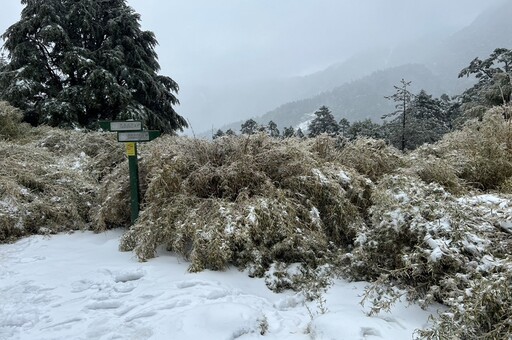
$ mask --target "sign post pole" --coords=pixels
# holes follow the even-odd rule
[[[137,150],[137,146],[135,142],[126,143],[126,152],[128,157],[129,167],[130,188],[131,204],[131,224],[134,224],[138,217],[140,208],[139,205],[140,200],[139,185],[138,160]]]
[[[117,132],[117,136],[118,142],[124,143],[126,147],[126,153],[128,157],[129,167],[131,205],[131,225],[135,224],[136,220],[138,219],[140,206],[139,178],[138,167],[137,142],[148,142],[160,136],[160,131],[154,130],[143,130],[141,121],[100,121],[99,124],[103,130],[108,131]]]

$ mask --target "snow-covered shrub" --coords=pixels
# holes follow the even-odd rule
[[[96,188],[95,180],[81,168],[81,164],[86,162],[86,156],[82,154],[71,156],[62,157],[32,143],[22,145],[0,141],[0,242],[8,242],[24,235],[43,232],[44,233],[83,228],[87,225],[90,206],[94,203],[94,196]]]
[[[393,147],[387,145],[386,141],[363,137],[359,138],[354,141],[350,141],[341,137],[335,138],[323,134],[309,141],[311,151],[322,159],[339,163],[354,169],[360,174],[368,177],[374,182],[384,175],[392,173],[397,169],[405,164],[399,151]]]
[[[147,171],[143,210],[137,223],[124,236],[120,244],[123,250],[134,250],[141,260],[153,257],[158,246],[165,245],[168,249],[180,253],[191,261],[190,270],[221,269],[230,264],[250,269],[251,274],[261,276],[275,262],[290,264],[297,262],[313,267],[325,263],[331,251],[341,247],[350,247],[358,230],[364,226],[363,217],[373,183],[344,166],[328,161],[309,151],[304,142],[293,139],[281,141],[262,135],[218,138],[212,142],[165,136],[149,146],[142,165]]]
[[[465,190],[465,183],[459,176],[459,174],[454,166],[448,161],[438,154],[438,151],[436,145],[424,145],[407,155],[407,161],[410,165],[410,167],[402,170],[401,172],[405,174],[415,174],[426,183],[436,183],[442,186],[444,189],[453,194],[462,194]]]
[[[400,167],[405,165],[403,158],[399,151],[393,147],[388,145],[382,140],[377,140],[370,138],[359,138],[350,143],[346,143],[340,150],[336,158],[340,163],[353,168],[359,173],[368,177],[375,182],[385,175],[393,173]]]
[[[510,331],[510,322],[506,311],[511,309],[510,286],[502,283],[510,281],[512,234],[512,208],[509,197],[486,195],[457,198],[435,183],[426,184],[415,177],[401,175],[384,177],[374,190],[372,197],[373,206],[369,210],[370,220],[368,229],[362,231],[357,237],[356,248],[342,258],[345,262],[345,270],[354,278],[377,282],[372,289],[374,307],[376,311],[389,306],[402,293],[385,285],[390,285],[405,289],[409,298],[425,304],[437,301],[450,307],[449,314],[444,314],[438,321],[439,328],[430,332],[443,332],[441,338],[470,338],[485,337],[495,328],[500,336],[487,338],[500,338],[507,333],[502,330]],[[495,280],[503,284],[494,284]]]
[[[21,113],[4,103],[0,103],[0,242],[10,241],[22,236],[37,233],[48,233],[89,227],[91,209],[97,206],[98,181],[111,172],[115,165],[123,160],[123,147],[115,140],[115,136],[111,134],[56,129],[45,126],[34,128],[21,122]]]
[[[464,179],[471,186],[485,190],[498,188],[512,176],[512,122],[504,118],[507,114],[503,111],[511,108],[497,107],[488,111],[481,120],[469,121],[462,130],[447,135],[437,146],[443,154],[442,158],[453,166],[460,178]]]
[[[424,285],[424,280],[434,280],[430,285],[438,285],[436,273],[459,272],[461,263],[452,257],[452,245],[456,237],[463,238],[466,230],[466,217],[463,212],[458,210],[455,199],[440,186],[436,184],[427,184],[413,177],[395,175],[383,178],[372,194],[373,205],[370,209],[371,228],[358,235],[359,246],[354,250],[350,256],[354,277],[372,280],[377,278],[382,272],[378,269],[397,270],[394,278],[405,284],[414,285],[421,282],[423,288],[429,288]]]
[[[435,321],[432,329],[419,331],[418,335],[422,338],[435,339],[509,339],[512,335],[512,318],[510,314],[512,307],[512,268],[509,260],[507,269],[498,263],[498,268],[488,275],[479,277],[467,282],[467,288],[460,291],[457,302],[453,301],[449,304],[453,307],[448,311],[441,314]]]
[[[107,229],[119,227],[126,227],[130,225],[130,191],[129,168],[127,161],[125,161],[116,166],[113,170],[102,178],[100,186],[96,193],[99,204],[93,207],[90,212],[90,217],[92,222],[92,226],[95,231],[103,231]]]
[[[64,130],[43,126],[33,129],[32,134],[36,136],[32,138],[37,147],[41,147],[47,149],[53,154],[63,157],[85,154],[87,161],[83,165],[83,169],[91,174],[99,180],[100,180],[106,175],[112,172],[115,167],[124,160],[124,150],[123,145],[117,142],[115,134],[111,133],[93,132],[88,132],[73,130]]]

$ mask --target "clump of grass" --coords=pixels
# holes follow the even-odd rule
[[[449,311],[441,314],[438,319],[434,320],[434,326],[430,329],[418,331],[420,337],[426,339],[508,339],[512,333],[512,320],[510,316],[510,311],[512,307],[512,273],[512,267],[506,268],[497,268],[495,273],[477,278],[467,283],[467,288],[459,291],[458,299],[464,302],[455,304]]]
[[[91,220],[90,215],[91,209],[97,205],[98,181],[111,172],[115,165],[123,160],[123,150],[112,136],[100,133],[63,130],[43,126],[35,128],[21,122],[22,116],[20,112],[1,101],[0,106],[0,242],[9,242],[23,236],[38,233],[52,233],[61,231],[88,228]]]
[[[359,173],[368,177],[373,181],[377,181],[385,175],[394,173],[396,170],[405,165],[404,159],[398,150],[393,147],[388,145],[382,140],[377,140],[370,138],[357,138],[353,143],[348,143],[340,149],[336,159],[341,163],[354,168]]]
[[[360,174],[366,176],[373,181],[377,181],[384,175],[393,173],[398,169],[406,165],[402,156],[398,150],[391,146],[387,145],[385,141],[365,137],[359,138],[354,141],[350,141],[341,137],[335,138],[324,134],[312,139],[306,141],[310,151],[318,158],[325,161],[338,163],[354,169]]]
[[[287,264],[298,262],[312,268],[325,263],[332,252],[339,248],[351,247],[356,233],[364,224],[363,217],[372,183],[348,168],[333,162],[328,162],[317,154],[310,152],[303,142],[293,139],[281,141],[261,135],[235,137],[223,137],[212,142],[172,137],[161,138],[147,147],[142,166],[147,173],[143,209],[137,223],[122,237],[121,250],[134,250],[142,261],[153,257],[161,244],[191,260],[190,270],[221,269],[230,264],[250,269],[251,275],[262,276],[272,263],[279,262]]]
[[[505,119],[510,116],[508,107],[497,107],[488,111],[481,120],[469,121],[462,130],[447,135],[438,145],[439,149],[443,152],[445,160],[454,166],[459,177],[466,181],[468,185],[478,189],[485,190],[497,189],[512,176],[512,121]]]
[[[508,177],[501,185],[500,184],[499,191],[506,194],[512,194],[512,177]]]
[[[408,174],[414,174],[416,175],[427,184],[434,183],[441,185],[444,189],[453,194],[461,194],[466,192],[466,184],[453,164],[447,160],[445,155],[440,155],[435,145],[426,145],[428,146],[423,146],[412,152],[407,157],[407,163],[411,165],[408,168],[402,169],[401,173]]]
[[[92,174],[99,181],[106,175],[113,171],[116,166],[124,160],[124,150],[122,145],[116,141],[115,134],[109,133],[82,131],[57,129],[42,126],[34,129],[36,138],[32,138],[37,147],[41,147],[47,149],[53,154],[64,157],[81,155],[89,160],[84,164],[85,170]]]
[[[0,242],[8,242],[25,235],[44,232],[55,232],[87,227],[90,206],[94,204],[95,189],[95,181],[76,164],[86,160],[78,156],[58,157],[47,150],[32,144],[19,145],[8,142],[0,142]]]
[[[130,224],[130,186],[128,168],[127,162],[122,162],[102,179],[96,194],[98,204],[93,207],[90,211],[90,218],[92,222],[92,227],[97,233],[109,229],[121,227],[128,227]]]
[[[21,111],[11,106],[5,101],[0,101],[0,139],[7,140],[14,140],[20,138],[24,134],[24,130],[28,130],[28,124],[22,124],[21,122],[23,118]]]

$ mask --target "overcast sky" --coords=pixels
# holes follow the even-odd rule
[[[349,57],[362,50],[379,45],[393,45],[400,42],[441,31],[454,31],[469,24],[482,10],[501,0],[128,0],[129,4],[142,16],[142,29],[154,31],[160,44],[157,49],[163,74],[170,76],[178,82],[183,92],[199,84],[219,84],[271,77],[283,77],[308,74]],[[0,29],[3,33],[7,27],[19,19],[21,8],[19,0],[2,0],[2,9],[0,13]]]
[[[392,44],[441,30],[460,28],[468,24],[485,8],[495,1],[485,0],[129,0],[130,5],[142,15],[143,28],[154,31],[160,43],[158,50],[163,71],[175,77],[177,81],[224,81],[259,77],[299,75],[314,71],[351,56],[356,52],[375,45]]]

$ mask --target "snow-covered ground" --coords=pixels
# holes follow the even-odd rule
[[[325,295],[327,313],[321,314],[317,302],[305,303],[300,294],[289,292],[277,294],[270,291],[262,279],[249,278],[245,273],[232,269],[222,272],[187,273],[188,264],[171,253],[161,252],[158,257],[145,263],[139,263],[133,254],[118,252],[118,244],[121,231],[112,231],[102,234],[85,233],[63,234],[49,237],[35,236],[23,239],[14,244],[0,245],[0,339],[213,339],[252,339],[256,338],[281,339],[411,339],[415,329],[426,327],[429,315],[436,310],[425,311],[414,305],[397,304],[390,313],[369,318],[360,304],[365,282],[353,283],[337,280]]]

